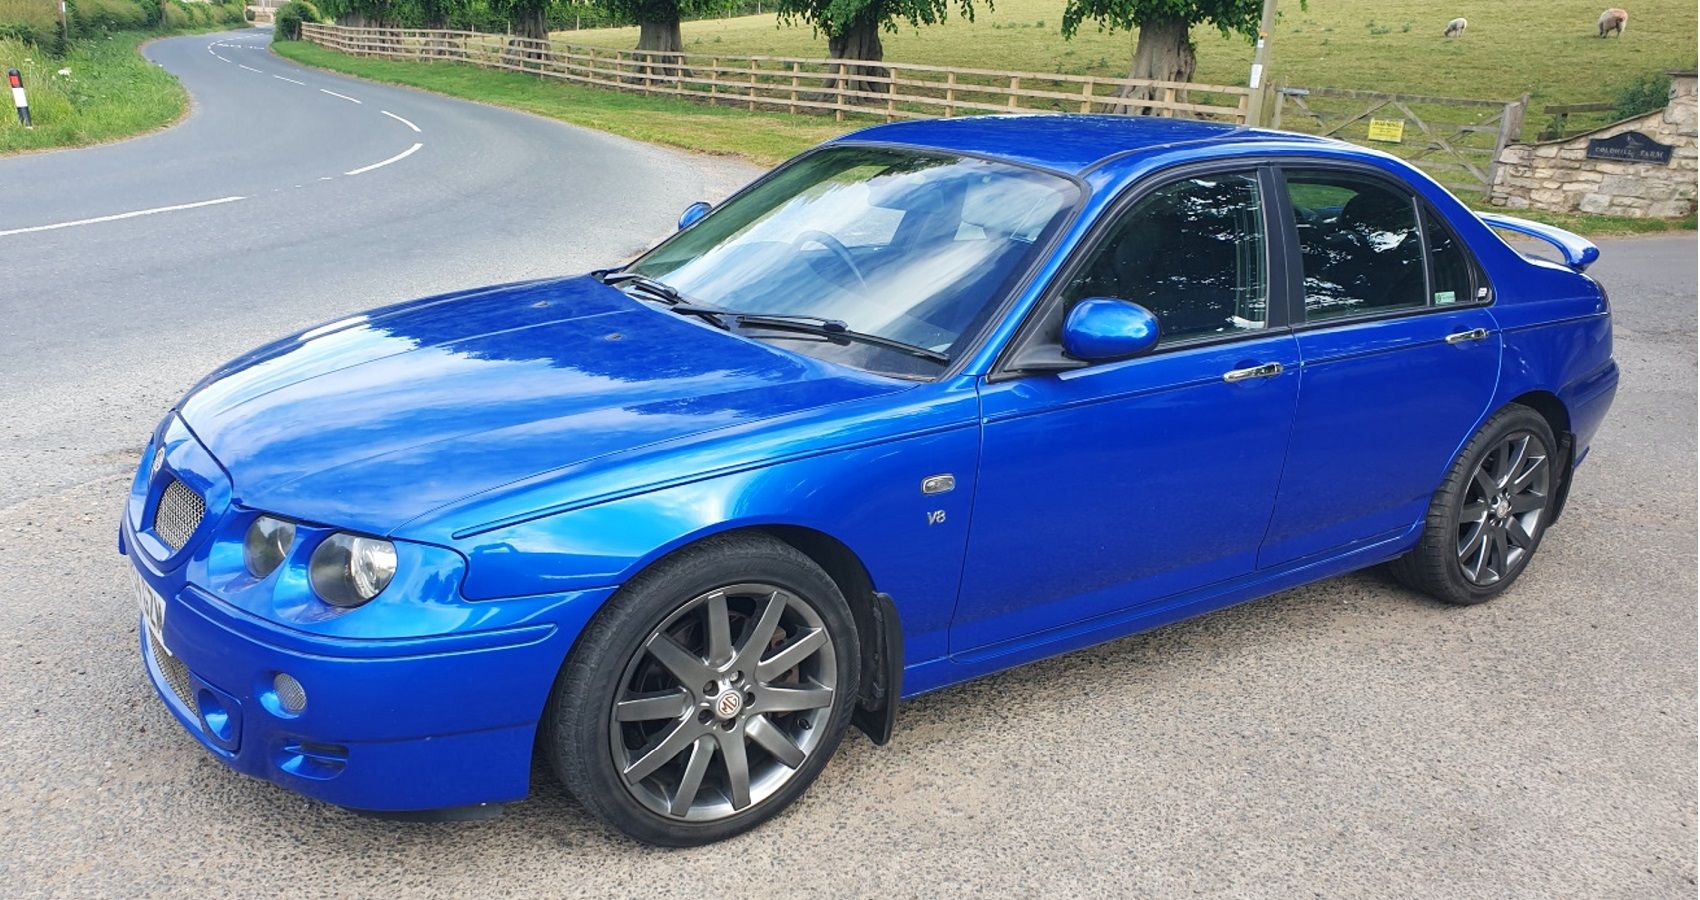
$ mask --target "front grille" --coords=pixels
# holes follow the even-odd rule
[[[153,529],[160,538],[175,551],[181,550],[200,524],[205,513],[205,504],[203,499],[179,480],[173,479],[163,492],[156,508]]]
[[[193,712],[197,707],[191,702],[192,692],[187,667],[180,660],[166,652],[151,630],[143,626],[149,640],[152,656],[172,693],[183,706]]]

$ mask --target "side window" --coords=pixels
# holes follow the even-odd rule
[[[1414,197],[1379,180],[1351,174],[1300,170],[1285,172],[1288,195],[1293,209],[1303,267],[1305,319],[1312,321],[1428,306],[1425,270]]]
[[[1261,192],[1254,172],[1190,177],[1158,188],[1121,216],[1064,292],[1065,307],[1089,297],[1106,296],[1132,301],[1149,309],[1159,319],[1161,344],[1260,329],[1267,323],[1268,286]]]
[[[1455,236],[1438,215],[1425,208],[1423,214],[1424,232],[1428,247],[1431,279],[1432,304],[1436,306],[1471,303],[1478,300],[1472,264]]]

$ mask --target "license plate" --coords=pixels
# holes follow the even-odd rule
[[[133,568],[131,572],[135,596],[145,624],[155,643],[169,655],[173,655],[163,640],[165,609],[165,599],[147,583]]]

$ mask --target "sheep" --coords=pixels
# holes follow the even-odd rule
[[[1600,16],[1598,22],[1598,37],[1603,38],[1613,31],[1621,38],[1625,30],[1628,16],[1627,12],[1620,8],[1607,8]]]
[[[1462,17],[1457,17],[1448,22],[1442,35],[1448,38],[1461,37],[1464,33],[1468,23],[1466,18]]]

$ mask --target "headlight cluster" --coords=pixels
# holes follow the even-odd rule
[[[308,561],[308,580],[314,592],[326,603],[343,608],[356,607],[374,598],[388,586],[395,574],[397,559],[394,545],[389,541],[337,531],[322,540],[313,551]],[[265,578],[282,564],[295,540],[295,523],[269,516],[259,516],[250,526],[244,538],[244,561],[249,572],[258,578]]]

